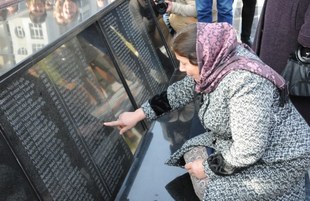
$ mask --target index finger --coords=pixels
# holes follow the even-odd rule
[[[119,126],[123,124],[118,120],[115,121],[107,122],[102,123],[106,126]]]

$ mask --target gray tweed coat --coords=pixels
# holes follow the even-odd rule
[[[275,200],[296,201],[305,200],[304,177],[305,172],[309,166],[310,140],[310,128],[291,103],[290,101],[283,107],[279,107],[279,91],[272,83],[258,75],[242,70],[230,72],[212,93],[203,95],[203,102],[199,112],[199,117],[207,132],[189,140],[167,160],[167,165],[182,166],[183,155],[193,147],[200,145],[212,147],[223,156],[225,163],[243,170],[224,176],[218,175],[210,169],[208,161],[204,162],[205,172],[208,177],[208,183],[203,200],[212,201],[255,201],[271,201]],[[172,110],[177,109],[194,100],[194,81],[188,77],[171,85],[167,90],[167,98]],[[157,117],[149,102],[141,106],[148,119],[156,119]]]

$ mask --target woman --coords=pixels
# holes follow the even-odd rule
[[[204,200],[212,201],[231,200],[276,200],[299,201],[305,198],[305,172],[309,166],[310,140],[310,129],[303,118],[299,114],[287,97],[285,83],[282,77],[262,62],[248,47],[237,42],[237,36],[232,26],[227,23],[198,23],[189,26],[176,35],[172,46],[177,58],[180,62],[180,71],[186,72],[187,76],[182,80],[168,87],[167,91],[151,99],[134,112],[126,112],[121,114],[118,120],[105,123],[106,126],[117,126],[122,134],[144,118],[154,119],[172,110],[179,108],[194,100],[194,91],[201,93],[203,98],[199,112],[199,117],[206,130],[206,132],[185,142],[183,146],[171,156],[166,164],[171,165],[184,166],[192,176],[193,185],[197,187],[197,183],[204,183],[204,195],[199,197]],[[184,155],[191,154],[192,150],[205,146],[214,148],[215,152],[208,157],[194,156],[194,160],[185,164]],[[193,152],[194,155],[201,152]]]

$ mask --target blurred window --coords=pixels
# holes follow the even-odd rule
[[[29,24],[31,37],[33,39],[43,39],[43,32],[41,24],[34,24],[31,23]]]
[[[23,28],[24,27],[18,26],[15,28],[15,33],[18,38],[24,38],[25,36],[25,32]]]
[[[37,52],[38,51],[44,47],[44,44],[32,44],[32,48],[33,52]]]
[[[22,47],[23,48],[19,48],[17,52],[18,52],[19,55],[27,55],[28,53],[27,49]]]

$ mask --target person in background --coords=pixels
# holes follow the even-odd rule
[[[196,0],[196,4],[197,16],[198,22],[205,22],[209,23],[214,22],[213,12],[214,14],[213,8],[215,4],[217,8],[216,10],[217,16],[216,22],[226,22],[230,24],[232,24],[233,20],[233,12],[232,14],[233,8],[233,0]],[[217,1],[214,5],[213,1]]]
[[[77,20],[79,15],[79,13],[78,0],[56,0],[55,5],[54,12],[54,16],[58,24],[65,25]]]
[[[283,0],[279,1],[275,0],[265,0],[254,41],[253,48],[262,60],[269,65],[280,74],[283,71],[290,56],[297,48],[301,47],[303,57],[309,57],[310,53],[310,0],[297,0],[293,1],[289,0]],[[310,126],[310,97],[305,97],[291,96],[290,98],[297,109]],[[310,192],[309,173],[306,181],[307,195],[306,201],[310,201]]]
[[[168,13],[169,17],[169,21],[171,26],[175,32],[177,32],[187,25],[197,22],[197,16],[195,0],[181,0],[171,1],[167,0],[169,1],[165,1],[167,5],[166,13]]]
[[[54,0],[46,0],[45,4],[45,8],[48,12],[49,11],[53,10],[54,6]]]
[[[237,36],[233,27],[227,23],[194,23],[181,30],[174,38],[172,45],[176,58],[180,61],[179,70],[187,74],[186,78],[169,86],[167,90],[160,94],[155,96],[133,112],[125,112],[119,115],[118,120],[103,123],[107,126],[116,126],[122,134],[144,119],[153,120],[165,114],[185,106],[193,101],[198,92],[202,97],[198,116],[206,132],[187,140],[181,148],[172,154],[166,164],[184,167],[191,176],[196,195],[202,200],[208,201],[229,200],[263,200],[274,201],[278,200],[297,201],[305,200],[305,173],[310,164],[310,128],[287,97],[285,80],[271,68],[262,62],[247,45],[237,42]],[[211,147],[216,151],[208,156],[205,147]]]
[[[289,0],[266,0],[264,4],[260,19],[258,25],[256,35],[254,40],[253,49],[262,60],[280,74],[281,74],[285,67],[289,56],[300,46],[302,46],[302,53],[305,58],[309,52],[310,54],[310,0],[297,0],[293,1]],[[310,97],[296,97],[291,97],[292,102],[310,126]]]
[[[29,17],[32,22],[36,24],[45,22],[47,15],[47,13],[45,7],[45,0],[27,0],[26,3],[26,5],[29,11]]]
[[[96,0],[96,1],[98,8],[102,8],[108,5],[109,3],[109,1],[107,0]]]
[[[65,0],[63,3],[63,7],[62,9],[64,18],[69,21],[72,21],[78,17],[79,11],[78,13],[79,9],[77,3],[77,1],[73,0]]]
[[[251,47],[252,46],[251,35],[252,26],[254,18],[257,0],[242,0],[243,4],[241,17],[242,22],[241,27],[241,41]]]
[[[17,12],[19,9],[19,4],[17,3],[15,4],[13,4],[9,6],[6,8],[8,11],[8,16],[14,15],[16,12],[17,14]]]

